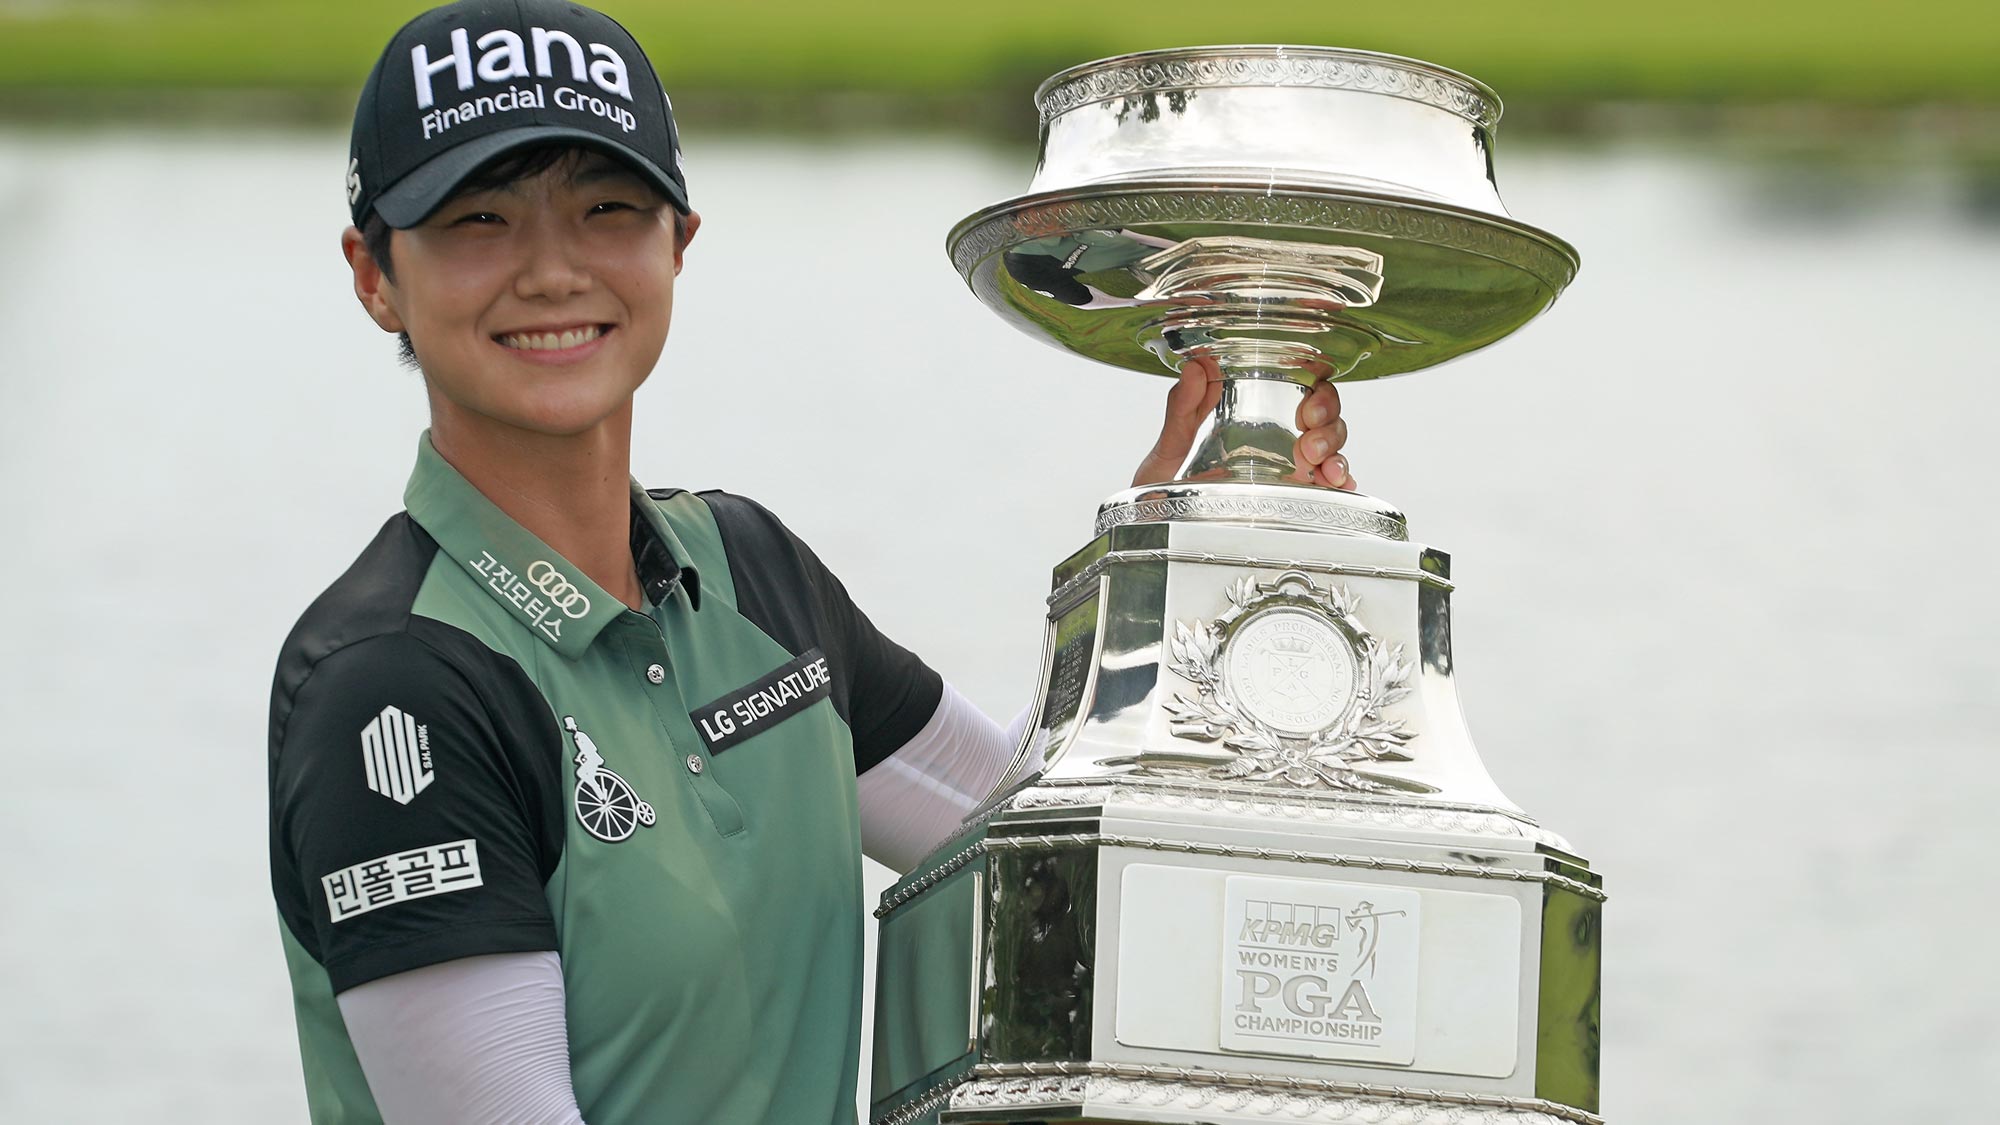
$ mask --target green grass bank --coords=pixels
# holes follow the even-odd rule
[[[1186,0],[980,3],[961,0],[767,0],[727,4],[704,0],[603,0],[651,52],[671,90],[710,99],[787,104],[833,92],[952,103],[973,95],[1022,94],[1054,69],[1091,58],[1138,49],[1218,42],[1326,43],[1408,54],[1458,68],[1486,81],[1515,103],[1623,100],[1714,102],[1814,101],[1869,106],[1929,103],[2000,105],[2000,4],[1928,0],[1822,3],[1805,0],[1684,0],[1676,5],[1563,0],[1505,5],[1467,0],[1410,0],[1396,4],[1190,2]],[[19,104],[79,99],[142,101],[148,94],[264,94],[308,104],[336,104],[352,92],[389,33],[422,3],[346,0],[337,3],[230,0],[0,0],[0,98]]]

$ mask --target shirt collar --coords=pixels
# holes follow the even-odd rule
[[[420,436],[417,461],[404,495],[411,517],[516,621],[567,659],[580,658],[604,627],[627,607],[591,580],[576,566],[497,508],[435,450],[427,430]],[[699,605],[694,569],[677,562],[686,555],[649,496],[633,483],[633,543],[643,589],[650,600],[669,594],[677,583],[686,587],[692,605]]]
[[[686,592],[691,609],[699,610],[701,601],[698,571],[693,564],[680,561],[690,556],[648,492],[634,480],[631,485],[633,518],[631,532],[631,544],[636,569],[644,596],[652,603],[662,604],[677,586]]]

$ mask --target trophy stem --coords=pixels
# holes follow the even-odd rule
[[[1296,426],[1297,408],[1311,387],[1298,381],[1298,373],[1272,370],[1238,370],[1225,372],[1222,398],[1197,435],[1194,448],[1178,475],[1178,480],[1223,479],[1253,483],[1269,483],[1299,478],[1293,452],[1300,433]]]

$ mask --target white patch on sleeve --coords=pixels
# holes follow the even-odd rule
[[[405,805],[432,783],[434,776],[427,726],[418,723],[414,717],[390,705],[364,727],[360,735],[367,786],[370,790]]]
[[[467,839],[381,856],[322,876],[331,921],[337,923],[382,907],[409,900],[483,886],[475,839]]]

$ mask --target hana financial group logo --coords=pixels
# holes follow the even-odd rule
[[[550,106],[599,116],[629,134],[637,128],[628,68],[618,52],[604,43],[583,43],[566,31],[530,26],[527,39],[507,28],[491,30],[474,39],[463,26],[449,32],[450,52],[433,59],[429,45],[419,43],[409,50],[416,106],[422,112],[423,136],[427,141],[465,122],[493,114]],[[434,79],[449,72],[462,100],[458,105],[437,106],[441,86]],[[565,62],[570,85],[548,85],[561,77],[557,61]],[[624,105],[598,96],[599,92],[622,101]],[[486,86],[479,94],[473,93],[476,84]]]

